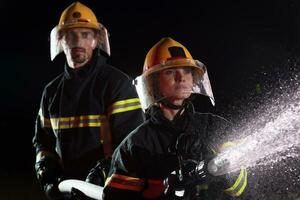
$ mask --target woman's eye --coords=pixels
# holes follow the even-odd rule
[[[184,71],[185,74],[189,74],[192,73],[192,69],[190,68],[185,68]]]
[[[175,71],[173,70],[166,70],[165,73],[167,75],[171,75],[175,73]]]

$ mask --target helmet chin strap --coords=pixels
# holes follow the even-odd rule
[[[176,105],[170,102],[165,99],[161,100],[161,104],[168,108],[176,110],[183,109],[186,105],[187,102],[191,100],[189,99],[192,97],[189,97],[185,99],[181,105]]]
[[[176,105],[171,103],[165,99],[161,101],[161,104],[168,108],[172,109],[177,110],[182,108],[184,103],[181,104],[183,105]]]

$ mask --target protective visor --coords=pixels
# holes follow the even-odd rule
[[[50,53],[51,61],[53,61],[57,55],[61,53],[63,51],[62,42],[61,32],[61,28],[57,25],[52,30],[50,34]],[[98,31],[99,35],[98,48],[102,50],[108,54],[110,57],[111,51],[110,53],[109,35],[106,28],[102,25],[100,23],[99,31],[98,29],[94,29]]]
[[[214,107],[215,103],[214,98],[209,78],[207,70],[204,64],[197,60],[187,59],[182,59],[178,60],[171,60],[161,64],[152,67],[152,68],[136,78],[134,82],[142,107],[144,111],[153,105],[158,103],[164,99],[169,97],[161,96],[157,86],[158,82],[158,73],[166,69],[171,68],[183,68],[187,67],[192,70],[193,78],[193,85],[192,89],[191,94],[199,94],[204,95],[209,97],[212,104]]]

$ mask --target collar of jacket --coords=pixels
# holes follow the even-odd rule
[[[67,79],[80,78],[84,78],[90,74],[93,73],[96,68],[100,68],[107,60],[107,58],[105,55],[99,54],[97,50],[94,50],[94,52],[91,60],[86,65],[81,67],[78,69],[73,69],[69,67],[67,63],[65,63],[64,70],[64,74],[66,78]]]
[[[158,106],[154,106],[149,109],[148,114],[150,117],[150,121],[161,129],[167,130],[167,132],[173,132],[171,133],[175,135],[173,136],[177,136],[181,133],[184,132],[190,122],[195,111],[193,106],[191,102],[186,102],[186,104],[184,107],[184,111],[182,115],[179,115],[174,118],[175,119],[171,121],[166,118],[161,110]]]

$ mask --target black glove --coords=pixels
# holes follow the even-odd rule
[[[183,162],[183,168],[177,171],[172,173],[164,180],[165,190],[164,192],[168,199],[185,199],[188,197],[189,200],[192,196],[198,195],[196,191],[195,190],[195,186],[204,184],[208,184],[210,179],[210,175],[207,173],[207,169],[206,165],[204,161],[199,162],[192,160],[187,160]]]
[[[91,169],[85,181],[93,184],[98,185],[103,187],[107,178],[108,173],[110,168],[111,160],[112,159],[103,159],[99,161],[98,161],[95,167]]]
[[[60,192],[58,188],[58,185],[56,184],[46,184],[44,187],[44,191],[46,195],[46,197],[50,200],[62,200],[71,199],[71,198],[70,194]]]
[[[72,200],[94,200],[94,199],[87,196],[82,192],[81,191],[77,189],[72,187],[71,192],[71,194]]]
[[[42,189],[45,193],[48,199],[53,200],[59,200],[64,198],[64,194],[61,193],[58,189],[58,185],[59,183],[62,179],[62,170],[61,166],[58,162],[58,161],[51,157],[45,157],[39,161],[35,164],[35,168],[38,180]]]
[[[211,180],[211,176],[208,172],[207,167],[207,161],[202,161],[198,162],[194,161],[189,161],[192,162],[193,162],[193,164],[187,163],[185,165],[185,170],[184,172],[186,179],[188,179],[191,183],[192,184],[196,182],[198,184],[207,183]],[[192,165],[188,167],[186,165]],[[186,170],[187,169],[189,170]]]

